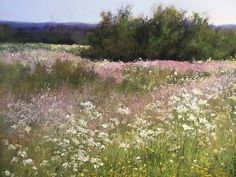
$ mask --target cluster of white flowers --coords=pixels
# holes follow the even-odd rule
[[[85,166],[91,164],[94,169],[98,169],[104,165],[104,163],[102,159],[95,154],[101,152],[106,149],[106,146],[113,143],[112,138],[113,134],[111,132],[114,128],[120,124],[119,120],[115,118],[108,122],[103,121],[103,115],[97,110],[95,105],[91,101],[81,102],[82,109],[78,115],[67,115],[67,121],[58,127],[59,134],[44,135],[42,145],[47,144],[52,144],[54,151],[51,153],[53,154],[51,158],[46,160],[43,160],[37,168],[38,169],[47,169],[48,164],[56,163],[60,163],[62,166],[64,171],[69,171],[74,174],[78,174],[78,172],[86,174],[86,170]],[[33,161],[28,160],[30,159],[25,159],[23,162],[24,165],[33,165]]]
[[[11,153],[14,152],[15,156],[13,156],[9,164],[14,165],[18,165],[27,166],[27,168],[31,168],[31,169],[35,170],[37,169],[34,163],[34,162],[30,157],[28,150],[28,148],[18,144],[13,144],[7,143],[9,144],[4,144],[8,147],[7,148]],[[5,170],[4,175],[5,176],[15,176],[14,174],[7,170]]]
[[[158,101],[154,101],[156,102],[152,102],[146,105],[145,107],[145,111],[149,111],[159,113],[161,112],[161,105],[162,103]]]
[[[128,141],[130,142],[122,142],[120,145],[121,148],[122,146],[125,150],[126,149],[130,146],[126,146],[129,144],[136,148],[140,148],[156,140],[160,134],[161,135],[164,131],[164,129],[159,126],[158,126],[157,122],[150,120],[148,120],[149,117],[144,113],[145,114],[135,117],[135,118],[132,122],[128,124],[128,128],[129,127],[133,130],[127,133],[131,136],[128,137],[133,137]]]
[[[131,112],[129,108],[127,107],[118,107],[117,112],[118,113],[124,115],[129,115]]]
[[[96,110],[96,106],[90,101],[86,101],[84,102],[83,102],[80,104],[82,108],[81,113],[85,115],[84,116],[88,117],[87,118],[86,122],[87,121],[89,120],[87,119],[92,120],[102,120],[102,114]]]
[[[202,99],[201,97],[203,94],[201,90],[194,89],[192,92],[187,92],[185,89],[181,94],[171,97],[169,102],[169,106],[173,108],[172,114],[168,115],[170,116],[169,122],[172,126],[177,128],[178,129],[182,129],[181,133],[188,136],[195,138],[201,138],[201,141],[203,141],[203,136],[205,140],[209,140],[209,138],[216,138],[214,137],[210,137],[214,135],[214,134],[216,126],[209,115],[208,111],[207,110],[208,104],[207,100]],[[207,143],[206,141],[203,142]]]

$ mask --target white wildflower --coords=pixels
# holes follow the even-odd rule
[[[5,176],[11,176],[11,172],[9,170],[5,170],[4,173]]]
[[[182,126],[184,130],[185,131],[194,130],[194,128],[189,126],[190,125],[184,124]]]
[[[129,108],[127,107],[121,108],[123,107],[119,107],[117,110],[117,113],[119,113],[123,115],[129,115],[131,112]]]
[[[119,121],[117,118],[114,118],[110,120],[115,123],[116,126],[118,126],[120,122]]]
[[[67,162],[63,163],[62,165],[64,168],[68,168],[69,167],[69,163]]]
[[[93,109],[95,109],[95,105],[90,101],[85,101],[87,102],[82,102],[81,105],[85,110],[89,111]]]
[[[119,148],[124,148],[126,150],[131,146],[127,143],[123,142],[119,145]]]
[[[102,159],[92,157],[90,160],[91,163],[95,165],[94,166],[95,169],[100,167],[104,165],[104,163],[100,160]]]
[[[20,149],[17,153],[18,155],[24,158],[25,158],[29,155],[25,152],[27,151],[21,150]]]
[[[23,160],[23,164],[24,166],[28,165],[32,165],[33,164],[33,160],[31,159],[25,159],[27,160]]]
[[[17,125],[15,124],[10,127],[15,130],[17,127]]]
[[[81,126],[86,127],[87,126],[87,122],[85,120],[81,119],[79,119],[79,123]]]
[[[6,147],[7,146],[9,145],[9,140],[5,139],[4,138],[3,143]]]
[[[48,161],[47,160],[43,160],[40,164],[40,166],[47,166],[48,165]]]
[[[19,161],[18,157],[16,157],[14,156],[11,161],[11,163],[17,163]]]
[[[202,91],[197,89],[193,89],[192,92],[193,94],[198,95],[203,95],[203,92]]]
[[[197,119],[193,114],[190,114],[189,119],[189,120],[194,122],[198,120]]]
[[[102,123],[102,128],[107,129],[108,128],[108,124],[104,123],[103,125]]]
[[[26,126],[24,130],[25,130],[26,133],[28,133],[32,130],[30,126]]]
[[[73,135],[77,133],[77,132],[74,127],[72,127],[66,130],[67,135],[68,134],[72,134]]]
[[[68,119],[72,117],[70,115],[65,115],[67,116],[64,118]]]

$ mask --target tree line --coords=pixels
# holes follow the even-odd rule
[[[29,24],[24,24],[24,23],[19,27],[15,27],[10,25],[10,24],[5,23],[7,24],[0,24],[0,42],[17,42],[21,43],[32,42],[51,43],[56,44],[87,44],[87,36],[90,31],[95,28],[88,25],[83,25],[85,26],[79,25],[71,26],[59,24],[48,25],[42,26],[33,25],[33,23],[30,27],[26,26]]]
[[[191,16],[187,15],[186,11],[179,10],[172,6],[167,7],[159,6],[155,8],[151,17],[137,17],[133,16],[130,6],[119,8],[116,14],[109,11],[101,12],[101,20],[98,26],[88,37],[88,43],[91,47],[82,53],[83,56],[98,59],[104,59],[104,58],[113,60],[132,61],[140,58],[145,59],[162,59],[185,60],[202,60],[210,58],[214,59],[224,59],[235,56],[236,52],[236,31],[231,29],[222,29],[210,25],[208,19],[202,16],[198,13],[193,13]]]

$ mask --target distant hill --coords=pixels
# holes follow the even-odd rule
[[[91,31],[97,27],[97,24],[79,23],[54,23],[52,22],[40,23],[18,22],[4,21],[0,21],[0,42],[41,42],[45,43],[68,44],[86,44],[86,37],[90,32]]]
[[[223,29],[230,30],[235,30],[236,28],[236,24],[226,24],[224,25],[209,25],[213,28],[218,29],[222,29],[225,30]]]
[[[218,27],[222,29],[236,29],[236,24],[228,24],[224,25],[219,25]]]
[[[13,28],[19,29],[20,28],[41,28],[55,27],[53,28],[60,26],[60,27],[62,26],[66,28],[79,29],[92,29],[96,28],[97,24],[93,24],[85,23],[76,22],[58,23],[51,22],[39,23],[23,22],[5,21],[0,21],[0,25],[7,25]]]

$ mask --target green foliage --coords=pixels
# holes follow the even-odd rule
[[[132,16],[131,9],[129,5],[118,10],[116,14],[112,14],[111,12],[102,12],[101,15],[102,19],[98,28],[90,35],[88,41],[91,46],[92,47],[82,53],[83,56],[87,56],[98,59],[101,58],[108,58],[114,60],[130,61],[141,58],[156,59],[194,60],[205,59],[211,57],[215,59],[225,59],[235,55],[236,51],[235,45],[236,41],[236,35],[234,30],[228,30],[218,29],[210,26],[207,19],[194,12],[192,16],[187,16],[185,11],[178,10],[172,6],[168,7],[159,6],[155,9],[151,18],[143,17],[136,17]]]

